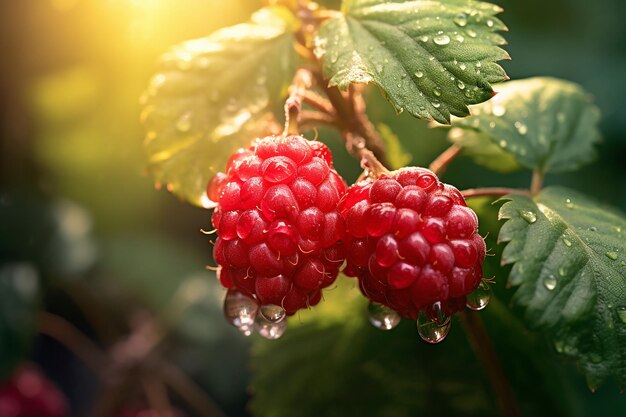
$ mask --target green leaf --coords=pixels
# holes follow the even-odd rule
[[[505,173],[519,170],[521,167],[513,155],[505,151],[491,140],[486,134],[475,130],[456,128],[451,128],[448,133],[448,139],[452,142],[462,147],[462,152],[471,158],[478,164],[495,171]]]
[[[524,167],[545,172],[561,172],[574,170],[592,161],[595,156],[594,144],[599,140],[600,134],[598,129],[599,111],[583,88],[573,83],[548,77],[538,77],[500,84],[494,87],[498,93],[491,101],[472,107],[472,116],[453,121],[453,125],[464,128],[468,135],[473,135],[475,131],[481,132],[494,143],[510,154]]]
[[[162,57],[159,71],[153,78],[143,100],[145,106],[141,116],[147,131],[145,145],[149,158],[149,168],[158,184],[165,183],[170,191],[196,205],[207,206],[206,187],[211,177],[224,166],[227,160],[236,149],[248,146],[255,137],[269,133],[275,125],[271,110],[277,110],[295,71],[295,60],[293,28],[293,17],[286,9],[277,6],[262,9],[253,15],[251,22],[221,29],[205,38],[184,42]]]
[[[37,271],[33,266],[27,263],[11,263],[0,266],[0,380],[7,376],[11,371],[27,354],[35,328],[36,313],[39,305],[38,294],[39,285]]]
[[[564,188],[555,187],[545,189],[533,200],[525,196],[512,195],[506,197],[509,201],[500,208],[499,218],[508,220],[500,230],[499,240],[508,243],[502,254],[502,264],[514,263],[508,284],[519,287],[513,300],[525,308],[525,319],[532,328],[544,331],[552,340],[557,351],[576,359],[587,376],[589,386],[595,389],[604,378],[612,377],[623,390],[626,386],[626,221],[623,214],[601,206],[596,202],[578,193]]]
[[[354,0],[343,4],[344,13],[330,19],[321,26],[316,42],[315,54],[323,60],[324,74],[330,78],[329,84],[344,90],[352,83],[376,83],[398,112],[405,110],[413,116],[449,123],[450,115],[463,116],[470,114],[466,105],[480,103],[492,97],[493,93],[490,83],[506,79],[505,71],[494,61],[510,58],[499,46],[506,42],[496,31],[506,30],[506,26],[494,16],[502,11],[499,7],[488,3],[467,0],[411,1]]]

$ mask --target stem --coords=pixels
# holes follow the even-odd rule
[[[336,119],[331,115],[317,111],[306,110],[302,110],[300,114],[299,121],[300,128],[303,132],[309,128],[313,128],[319,124],[336,125]]]
[[[376,178],[383,174],[389,173],[389,171],[376,157],[373,152],[368,149],[365,145],[365,139],[350,132],[344,132],[344,139],[346,143],[346,147],[350,153],[360,158],[361,167],[366,170],[368,175],[371,175]]]
[[[446,169],[449,164],[459,155],[462,149],[459,145],[453,144],[441,154],[430,164],[429,169],[438,176],[441,176]]]
[[[226,417],[226,415],[212,399],[201,389],[184,373],[176,366],[160,359],[158,366],[160,372],[166,384],[175,392],[197,412],[199,416],[210,417]]]
[[[530,195],[530,191],[522,189],[517,189],[502,187],[487,187],[485,188],[467,189],[460,192],[466,198],[478,197],[487,196],[491,196],[498,197],[510,194]]]
[[[530,191],[531,195],[536,195],[541,189],[543,185],[544,178],[544,174],[543,171],[539,170],[534,170],[532,176]]]
[[[512,389],[507,379],[490,337],[479,314],[474,312],[463,311],[459,316],[469,342],[481,363],[495,394],[497,403],[503,416],[508,417],[520,417],[521,415]]]
[[[174,417],[174,415],[167,391],[166,387],[161,380],[148,377],[143,377],[141,381],[148,403],[153,410],[157,412],[159,417]]]
[[[284,135],[294,134],[298,134],[298,118],[302,109],[303,98],[307,90],[311,87],[312,81],[312,74],[307,69],[299,69],[295,75],[291,86],[290,87],[290,94],[285,103],[285,122]]]
[[[105,379],[105,371],[108,367],[110,361],[104,352],[76,327],[65,319],[59,316],[45,312],[40,314],[38,322],[38,331],[42,334],[52,338],[64,346],[102,379]]]
[[[335,115],[335,110],[330,102],[330,101],[311,90],[307,90],[303,95],[303,99],[304,103],[308,104],[320,111],[327,114],[331,115]]]

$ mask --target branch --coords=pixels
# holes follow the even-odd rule
[[[530,195],[530,191],[523,189],[517,189],[502,187],[488,187],[484,188],[480,188],[462,190],[461,193],[465,198],[488,196],[499,197],[510,194],[526,195]]]
[[[333,116],[328,114],[317,111],[307,110],[302,110],[300,114],[299,121],[299,126],[302,131],[312,128],[319,124],[336,125],[337,121]]]
[[[441,176],[448,166],[460,153],[462,149],[459,145],[452,145],[442,153],[430,164],[429,169],[438,176]]]
[[[367,171],[367,175],[370,175],[376,178],[384,174],[390,173],[389,171],[376,157],[373,152],[368,149],[365,144],[365,139],[350,132],[344,132],[344,139],[346,143],[346,147],[349,152],[350,153],[360,158],[360,163],[362,168]]]
[[[520,417],[521,415],[512,389],[507,379],[490,337],[479,314],[475,312],[464,311],[459,316],[468,339],[476,355],[480,361],[494,391],[498,405],[503,416],[508,417]]]
[[[40,314],[38,321],[38,332],[52,338],[64,346],[102,379],[104,379],[106,371],[109,367],[110,363],[109,359],[105,353],[90,339],[71,323],[63,318],[53,314],[45,312]]]
[[[292,84],[289,89],[290,94],[285,103],[285,122],[284,135],[294,134],[298,134],[298,118],[302,109],[303,98],[307,90],[311,87],[312,81],[312,74],[307,69],[299,69],[295,75]]]
[[[539,170],[534,170],[532,176],[530,191],[531,195],[535,195],[541,191],[543,185],[544,175],[543,171]]]

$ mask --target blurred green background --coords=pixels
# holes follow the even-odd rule
[[[211,264],[210,238],[199,231],[210,228],[210,211],[187,205],[163,190],[156,190],[145,172],[139,99],[161,54],[180,41],[206,35],[217,28],[243,21],[264,2],[236,0],[0,0],[0,265],[25,261],[37,266],[41,280],[41,301],[46,310],[65,317],[106,349],[116,344],[142,314],[163,318],[173,330],[163,354],[191,377],[228,416],[246,416],[249,394],[256,394],[252,408],[260,415],[370,415],[493,415],[497,413],[490,389],[458,325],[444,345],[436,348],[419,344],[410,322],[388,335],[368,329],[351,281],[329,295],[329,313],[318,321],[306,313],[283,340],[272,344],[254,340],[254,366],[249,364],[249,342],[222,322],[220,292],[205,265]],[[623,103],[626,96],[626,2],[619,0],[502,1],[511,61],[503,64],[512,79],[546,74],[575,81],[590,91],[602,111],[602,141],[597,162],[576,173],[548,176],[546,183],[570,185],[626,212],[626,114]],[[543,341],[525,330],[506,306],[511,292],[505,288],[505,272],[493,264],[487,268],[496,275],[498,300],[486,310],[485,317],[526,415],[585,415],[624,416],[626,401],[610,383],[592,395],[573,365],[562,362]],[[66,350],[45,336],[38,336],[29,352],[71,399],[75,416],[84,416],[101,391],[93,374]],[[376,90],[372,90],[368,110],[374,122],[389,125],[412,157],[412,164],[426,165],[447,146],[444,133],[406,115],[397,116]],[[462,158],[451,165],[444,179],[460,188],[495,185],[527,186],[531,174],[494,175]],[[359,174],[358,164],[348,157],[333,132],[320,131],[335,153],[336,167],[350,182]],[[481,224],[481,232],[496,234],[495,210],[479,200],[481,214],[495,219]],[[310,392],[292,388],[310,386]]]

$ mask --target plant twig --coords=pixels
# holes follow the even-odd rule
[[[164,360],[158,360],[157,367],[164,381],[168,386],[194,409],[199,416],[208,417],[226,417],[226,415],[215,402],[184,373],[176,366]]]
[[[319,124],[336,125],[336,119],[331,115],[317,111],[307,110],[302,110],[300,114],[299,121],[299,128],[303,131],[314,127]]]
[[[159,417],[174,417],[174,415],[166,388],[162,381],[158,379],[147,377],[143,377],[141,381],[148,403],[153,410],[157,412]]]
[[[436,158],[430,165],[429,168],[432,172],[439,176],[441,176],[444,172],[448,166],[460,153],[462,149],[459,145],[453,144]]]
[[[389,171],[376,157],[373,152],[368,149],[365,144],[365,139],[350,132],[344,132],[344,138],[347,150],[352,154],[360,158],[361,167],[370,175],[376,178],[383,174],[389,173]]]
[[[64,346],[102,379],[106,376],[105,374],[110,362],[106,354],[90,339],[71,323],[59,316],[46,312],[40,314],[38,321],[38,332],[52,338]]]
[[[544,175],[543,171],[539,170],[534,170],[532,176],[530,191],[531,195],[537,195],[542,188],[544,179]]]
[[[312,82],[312,74],[307,69],[299,69],[295,75],[291,86],[290,87],[289,96],[285,103],[285,123],[284,134],[298,134],[298,118],[302,109],[302,104],[305,93],[311,86]]]
[[[507,379],[490,337],[479,314],[475,312],[464,311],[459,316],[468,339],[476,355],[480,361],[494,392],[497,403],[504,417],[521,417],[514,393]]]
[[[335,115],[335,110],[330,102],[330,101],[311,90],[306,90],[303,96],[303,102],[310,105],[318,110],[330,115]]]
[[[461,193],[465,198],[479,197],[488,196],[499,197],[510,194],[530,195],[530,191],[523,189],[518,189],[502,187],[488,187],[484,188],[479,188],[462,190]]]

